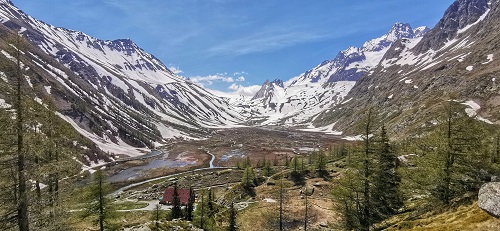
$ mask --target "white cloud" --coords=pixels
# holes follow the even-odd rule
[[[177,74],[183,73],[183,71],[179,69],[178,65],[176,68],[174,65],[170,64],[170,67],[167,68],[173,72],[173,73],[179,75]]]
[[[234,83],[233,85],[232,83],[232,85],[227,88],[234,91],[238,90],[239,85],[238,85]]]
[[[241,76],[237,78],[236,81],[241,82],[245,81],[245,77]]]
[[[189,77],[189,80],[195,83],[202,85],[202,86],[207,85],[211,85],[215,82],[220,82],[231,83],[235,82],[234,78],[230,77],[227,76],[227,73],[218,73],[214,75],[200,76]]]
[[[233,81],[235,80],[231,77],[226,77],[228,78],[223,78],[222,81],[229,83],[235,82]]]
[[[244,75],[248,75],[248,73],[244,71],[240,72],[235,72],[234,71],[233,76]]]
[[[235,95],[252,96],[254,96],[255,95],[257,91],[259,91],[261,87],[260,85],[244,86],[233,83],[232,85],[227,88],[234,91],[229,94]]]

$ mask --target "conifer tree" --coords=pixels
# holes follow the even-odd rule
[[[232,202],[230,207],[229,210],[229,225],[227,229],[229,231],[235,231],[237,230],[236,221],[236,209],[234,207],[234,203]]]
[[[174,185],[173,193],[172,206],[171,215],[172,219],[175,219],[182,218],[181,202],[180,199],[178,192],[178,187],[176,182]]]
[[[266,161],[264,167],[263,172],[266,177],[270,177],[272,174],[272,165],[271,161],[267,160],[269,161]]]
[[[255,186],[254,181],[254,175],[253,168],[251,167],[247,167],[244,171],[244,173],[242,177],[242,182],[244,187],[248,189],[249,188]]]
[[[186,206],[185,217],[186,220],[188,221],[192,221],[193,219],[193,214],[195,198],[195,194],[193,189],[191,186],[189,190],[190,192],[188,202]]]
[[[361,171],[363,175],[362,182],[363,180],[363,187],[362,192],[363,196],[363,200],[360,219],[361,230],[366,231],[370,229],[372,219],[371,194],[371,183],[372,167],[371,160],[373,152],[373,146],[371,137],[373,129],[373,113],[371,107],[368,111],[367,117],[364,123],[363,139],[364,143],[363,150],[363,158],[362,167]]]
[[[112,203],[111,199],[105,196],[109,194],[110,190],[109,184],[105,183],[105,176],[101,170],[98,170],[94,173],[93,180],[90,184],[86,189],[84,196],[85,207],[83,211],[82,216],[85,218],[91,217],[94,222],[99,225],[99,230],[104,231],[106,226],[110,226],[110,219],[115,216],[115,212]]]
[[[160,211],[161,205],[157,204],[155,207],[154,218],[153,216],[155,225],[155,231],[159,231],[160,230],[159,226],[160,218]]]
[[[322,176],[324,176],[326,173],[326,163],[327,165],[326,155],[323,153],[325,152],[320,151],[316,156],[316,164],[315,162],[316,171]]]
[[[299,164],[297,156],[296,158],[295,156],[292,160],[292,172],[293,174],[297,174],[298,172]]]
[[[397,166],[397,158],[390,145],[385,126],[382,126],[379,139],[380,139],[377,151],[377,155],[378,163],[374,174],[372,195],[373,201],[373,211],[374,221],[379,221],[397,213],[397,211],[403,204],[399,189],[401,178],[396,170]]]

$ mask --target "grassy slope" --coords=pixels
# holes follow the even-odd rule
[[[474,203],[460,206],[456,208],[451,208],[441,213],[436,214],[432,213],[425,214],[421,218],[410,221],[404,221],[390,227],[386,230],[423,230],[427,231],[448,230],[450,231],[455,230],[459,231],[468,230],[500,230],[500,219],[497,219],[491,216],[482,210],[477,206],[477,202]]]

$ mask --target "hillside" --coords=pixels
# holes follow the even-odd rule
[[[436,113],[446,100],[452,99],[463,103],[469,106],[469,115],[485,122],[498,124],[500,118],[499,109],[499,91],[497,82],[498,70],[499,37],[498,28],[500,17],[500,3],[496,1],[477,0],[471,1],[454,1],[437,25],[419,40],[399,40],[391,46],[381,61],[372,72],[360,78],[346,97],[341,106],[331,108],[330,112],[324,112],[313,121],[316,126],[323,126],[334,123],[333,129],[350,133],[357,133],[352,129],[357,124],[365,110],[373,107],[393,133],[403,134],[419,128],[431,125]]]
[[[129,39],[121,39],[110,41],[101,40],[80,32],[49,25],[30,16],[18,9],[9,1],[0,1],[0,20],[4,26],[12,31],[18,32],[36,47],[37,53],[31,59],[35,66],[34,70],[43,73],[43,81],[34,83],[34,88],[43,87],[50,90],[40,92],[54,102],[60,115],[82,134],[92,140],[102,149],[109,152],[135,156],[142,153],[135,148],[143,148],[142,152],[164,143],[166,139],[178,137],[203,137],[209,134],[208,128],[231,126],[241,122],[243,118],[223,99],[213,95],[199,86],[181,77],[174,74],[152,55],[145,52]]]

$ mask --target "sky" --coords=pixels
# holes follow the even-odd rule
[[[73,0],[11,0],[17,7],[34,17],[52,25],[80,31],[97,38],[107,40],[130,38],[141,48],[157,57],[169,68],[180,75],[191,79],[206,87],[220,91],[251,95],[267,79],[272,80],[277,79],[288,80],[316,66],[325,60],[333,59],[338,52],[352,46],[361,46],[365,41],[382,36],[397,22],[411,23],[412,27],[425,26],[432,27],[437,23],[453,0],[385,0],[381,1],[365,0],[317,0],[313,1],[293,0]]]

